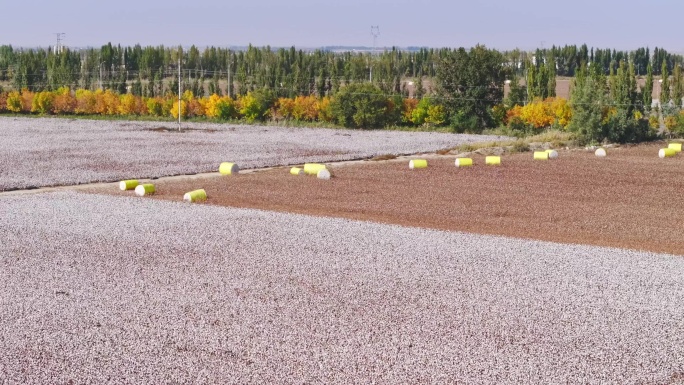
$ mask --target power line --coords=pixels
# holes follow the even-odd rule
[[[56,33],[55,32],[56,37],[56,41],[57,43],[55,47],[54,52],[56,54],[61,54],[62,52],[62,45],[61,43],[64,38],[65,34],[66,33],[60,32]]]

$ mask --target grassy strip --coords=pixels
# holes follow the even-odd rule
[[[550,148],[557,148],[575,145],[574,137],[572,133],[556,130],[549,130],[544,132],[515,140],[510,140],[463,144],[458,146],[437,151],[441,155],[466,153],[488,148],[503,148],[507,151],[513,153],[530,151],[530,144],[535,143],[550,143]],[[492,131],[487,134],[494,134]]]

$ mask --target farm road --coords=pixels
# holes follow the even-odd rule
[[[684,258],[674,256],[598,247],[568,245],[264,211],[68,192],[0,197],[0,377],[10,384],[72,383],[374,383],[383,384],[420,383],[516,384],[521,383],[669,383],[683,378],[684,370]]]
[[[310,162],[350,160],[385,154],[409,154],[434,151],[467,143],[496,140],[502,137],[419,132],[372,131],[209,124],[184,123],[185,132],[173,132],[174,124],[169,122],[142,122],[75,120],[52,118],[20,118],[0,117],[0,132],[2,136],[0,147],[0,191],[40,187],[116,181],[122,179],[146,178],[216,171],[221,162],[230,161],[237,162],[241,168],[254,168]],[[159,130],[162,125],[167,126],[173,130]]]

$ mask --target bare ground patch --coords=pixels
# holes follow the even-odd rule
[[[406,161],[369,162],[356,165],[332,166],[335,177],[328,181],[290,175],[287,167],[229,177],[158,181],[156,199],[178,201],[188,191],[203,187],[207,192],[209,205],[243,207],[375,221],[411,226],[528,238],[559,242],[607,246],[672,253],[684,255],[684,238],[680,237],[684,213],[684,155],[664,160],[657,157],[658,144],[610,149],[607,159],[598,158],[588,151],[561,151],[559,159],[547,161],[533,161],[530,152],[504,156],[500,167],[484,167],[484,156],[474,154],[476,166],[469,168],[455,168],[452,157],[438,157],[430,160],[428,169],[410,171]],[[119,192],[114,186],[90,191],[118,195],[131,195],[131,192]]]

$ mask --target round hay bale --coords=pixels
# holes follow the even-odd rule
[[[195,202],[204,201],[207,199],[207,195],[205,190],[203,189],[198,189],[185,193],[187,194],[184,194],[183,200],[189,202]]]
[[[152,195],[155,193],[155,186],[152,184],[142,184],[135,187],[135,193],[137,196],[141,196]]]
[[[549,153],[545,151],[535,151],[533,157],[534,160],[548,160],[549,158]]]
[[[668,148],[664,148],[660,149],[658,154],[659,158],[674,157],[677,153],[674,149]]]
[[[119,183],[119,187],[122,191],[135,189],[139,184],[139,180],[124,180]]]
[[[331,178],[331,174],[329,170],[327,169],[323,169],[317,172],[317,178],[323,180],[328,180]]]
[[[554,159],[558,158],[559,155],[557,151],[552,149],[545,150],[548,154],[549,159]]]
[[[221,162],[219,169],[219,173],[223,175],[229,175],[236,174],[239,172],[239,168],[237,164],[235,163],[227,162],[223,162],[222,164]]]
[[[605,149],[603,148],[598,148],[595,152],[595,156],[600,157],[606,157],[607,154]]]
[[[668,146],[668,148],[672,149],[676,152],[678,153],[682,151],[682,143],[669,143]]]
[[[305,174],[303,169],[298,167],[292,167],[290,170],[290,174],[295,175],[303,175]]]
[[[307,163],[305,164],[304,165],[303,170],[306,175],[317,175],[318,172],[323,169],[326,169],[326,166],[324,164],[314,163]]]
[[[423,159],[414,159],[409,162],[409,168],[412,169],[427,168],[428,165],[427,160]]]
[[[468,167],[473,165],[473,161],[472,158],[457,158],[455,161],[455,166],[458,167]]]
[[[501,165],[501,157],[497,156],[486,156],[485,160],[485,164],[488,165]]]

